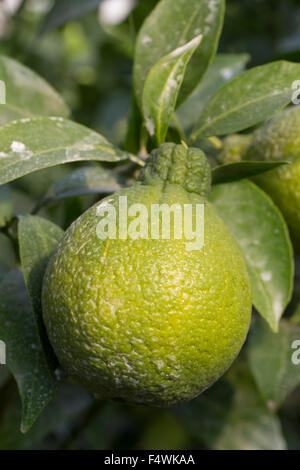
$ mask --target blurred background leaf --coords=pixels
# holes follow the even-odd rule
[[[0,104],[0,125],[4,125],[13,120],[37,116],[56,116],[67,117],[69,114],[69,110],[58,93],[44,80],[32,71],[21,64],[8,57],[0,56],[0,79],[5,83],[6,93],[6,104]]]
[[[81,0],[55,0],[53,6],[47,14],[45,18],[41,27],[41,34],[44,34],[49,31],[65,24],[66,23],[78,18],[89,12],[97,9],[102,0],[84,0],[84,2]]]
[[[267,407],[259,395],[252,379],[244,364],[235,364],[226,377],[218,382],[210,389],[205,392],[197,399],[177,409],[175,413],[194,436],[204,442],[207,447],[220,450],[284,450],[286,446],[279,420]]]
[[[22,399],[22,415],[21,428],[23,432],[27,432],[32,426],[41,412],[54,396],[56,389],[56,382],[50,370],[42,348],[36,322],[28,298],[22,272],[20,271],[10,271],[2,280],[0,286],[0,336],[6,345],[7,357],[7,363],[18,384],[20,395]]]

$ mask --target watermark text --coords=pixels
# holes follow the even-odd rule
[[[4,341],[0,340],[0,365],[5,365],[6,363],[6,343],[5,345]]]
[[[98,238],[102,240],[111,239],[130,240],[144,239],[161,240],[186,240],[186,251],[200,250],[204,244],[204,204],[151,204],[149,207],[143,204],[134,204],[128,205],[127,196],[119,196],[118,207],[107,201],[101,204],[97,208],[97,216],[101,218],[96,229]]]
[[[292,359],[291,359],[293,364],[295,365],[299,365],[300,363],[300,339],[298,340],[294,340],[291,346],[292,349],[295,349],[294,353],[292,355]]]

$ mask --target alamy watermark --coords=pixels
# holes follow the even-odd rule
[[[97,216],[101,218],[96,228],[98,238],[102,240],[110,239],[131,240],[143,239],[164,240],[186,240],[186,251],[201,250],[204,244],[204,204],[151,204],[149,207],[143,204],[134,204],[128,205],[127,196],[119,196],[118,207],[107,201],[104,202],[97,207]]]
[[[0,365],[5,365],[6,363],[6,343],[5,345],[4,341],[0,340]]]

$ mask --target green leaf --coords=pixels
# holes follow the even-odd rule
[[[22,402],[22,417],[21,430],[26,433],[31,427],[41,412],[53,397],[56,391],[55,379],[49,369],[48,364],[41,345],[36,323],[30,304],[24,282],[23,275],[20,271],[11,271],[0,284],[0,337],[6,343],[7,361],[8,365],[17,382]]]
[[[49,188],[52,184],[70,171],[70,167],[67,165],[60,165],[58,166],[52,167],[31,173],[20,178],[12,183],[12,186],[16,189],[24,193],[32,199],[32,201],[39,199],[47,192]],[[30,208],[27,212],[31,212]]]
[[[219,214],[235,237],[246,262],[250,278],[252,289],[253,302],[256,308],[269,324],[273,330],[277,331],[280,318],[290,300],[293,286],[293,275],[294,269],[291,243],[286,225],[281,214],[268,196],[255,185],[247,180],[214,186],[211,196],[211,201]]]
[[[134,66],[134,83],[135,93],[140,107],[142,107],[142,97],[145,80],[151,68],[163,57],[192,40],[196,36],[202,34],[203,40],[188,68],[179,98],[179,102],[183,101],[199,83],[215,54],[223,22],[225,6],[224,0],[188,0],[161,0],[145,21],[141,28],[137,39]]]
[[[6,88],[6,104],[0,105],[0,126],[7,124],[8,122],[22,118],[28,118],[38,116],[54,116],[67,117],[69,114],[69,110],[61,97],[47,82],[32,71],[9,57],[0,56],[0,80],[4,81]]]
[[[300,64],[283,61],[278,61],[269,64],[253,68],[240,75],[219,89],[209,101],[206,105],[192,134],[191,141],[195,141],[199,136],[203,136],[223,135],[233,133],[250,127],[258,123],[267,119],[290,102],[292,98],[292,90],[291,85],[300,75]]]
[[[44,330],[42,319],[42,308],[41,301],[42,285],[44,274],[49,258],[61,239],[64,233],[62,229],[53,223],[40,217],[30,215],[20,216],[18,227],[18,234],[20,249],[21,264],[25,281],[32,307],[34,312],[41,337],[46,341],[46,334]]]
[[[139,448],[146,449],[157,450],[161,449],[168,450],[179,450],[186,449],[190,442],[190,435],[178,420],[171,414],[169,410],[164,409],[162,410],[153,410],[151,419],[146,428],[142,433],[139,440]]]
[[[212,169],[212,178],[213,184],[217,184],[236,181],[241,179],[248,178],[252,177],[270,170],[279,166],[287,164],[288,163],[285,161],[267,162],[255,161],[243,161],[239,162],[235,162],[218,166]]]
[[[5,185],[0,187],[0,228],[6,225],[6,224],[11,218],[13,214],[13,206],[12,193],[10,187],[7,185]]]
[[[128,159],[130,155],[117,149],[102,136],[86,127],[64,119],[52,117],[48,118],[36,118],[28,120],[16,121],[0,128],[0,140],[1,144],[0,161],[0,184],[8,182],[35,171],[65,163],[93,160],[115,162]]]
[[[121,175],[111,169],[107,169],[100,166],[89,166],[80,168],[65,175],[50,187],[50,188],[38,205],[38,209],[42,206],[52,204],[58,201],[72,197],[93,194],[109,194],[118,191],[126,186],[125,178],[122,178]]]
[[[43,34],[61,26],[68,22],[76,19],[91,11],[93,11],[97,9],[102,0],[56,0],[52,8],[49,12],[45,18],[43,23],[41,27],[40,34]]]
[[[235,377],[231,372],[226,378],[216,383],[213,387],[206,391],[197,399],[177,409],[175,413],[194,437],[198,439],[211,449],[220,450],[286,450],[286,445],[281,430],[280,421],[267,407],[260,396],[250,375],[247,371],[240,371]]]
[[[16,259],[11,240],[6,236],[4,234],[0,233],[0,281],[2,280],[7,271],[8,271],[15,268],[16,266]]]
[[[231,80],[242,72],[250,58],[248,54],[218,54],[202,80],[185,102],[177,109],[176,114],[182,127],[186,131],[190,129],[194,126],[196,120],[203,110],[205,105],[218,89],[222,87],[226,83]]]
[[[162,144],[165,140],[168,128],[174,112],[179,91],[182,85],[187,65],[201,42],[203,36],[197,36],[185,45],[173,51],[169,54],[161,59],[150,71],[146,80],[143,93],[143,113],[147,130],[152,137],[155,136],[158,145]]]
[[[294,364],[292,358],[295,351],[293,348],[294,341],[299,340],[298,351],[300,348],[300,326],[293,325],[283,320],[280,323],[279,333],[273,333],[261,319],[256,319],[250,339],[248,349],[249,362],[252,372],[262,396],[271,410],[277,409],[282,403],[287,396],[296,386],[300,385],[300,369],[299,364]]]

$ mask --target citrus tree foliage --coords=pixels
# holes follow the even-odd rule
[[[195,447],[211,449],[275,449],[300,448],[300,352],[299,278],[300,270],[284,217],[270,198],[251,179],[257,175],[292,164],[284,160],[266,162],[237,158],[229,163],[222,162],[223,137],[243,131],[250,132],[292,102],[292,84],[300,78],[300,64],[292,56],[247,68],[250,58],[247,54],[227,54],[219,42],[225,14],[225,2],[221,0],[167,0],[137,1],[128,16],[120,24],[99,24],[97,10],[102,1],[54,1],[50,11],[34,11],[23,1],[16,19],[7,19],[15,35],[13,39],[7,31],[0,49],[0,79],[6,84],[6,103],[0,105],[0,338],[7,347],[7,365],[0,365],[0,449],[58,448],[63,449],[108,449],[122,441],[127,447],[178,449]],[[236,240],[247,266],[252,289],[253,321],[244,350],[225,376],[195,400],[170,411],[159,411],[95,400],[87,391],[69,382],[50,346],[42,319],[41,293],[44,273],[49,259],[69,225],[89,207],[104,196],[131,185],[136,179],[150,152],[165,141],[202,148],[212,165],[212,189],[210,200]],[[29,61],[22,44],[27,34],[38,45]],[[60,65],[60,72],[54,72],[56,62]],[[98,62],[100,50],[104,61]],[[128,86],[131,73],[132,87]],[[55,84],[60,93],[48,81]]]

